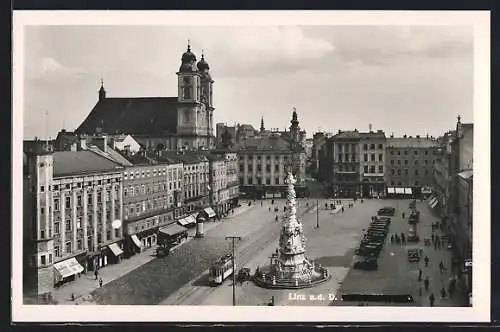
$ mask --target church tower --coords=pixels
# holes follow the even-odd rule
[[[178,121],[177,125],[178,131],[185,138],[179,138],[176,145],[178,149],[186,149],[191,150],[200,148],[197,136],[200,134],[197,129],[201,127],[202,118],[200,113],[201,105],[200,99],[201,81],[200,75],[196,66],[196,58],[195,54],[191,52],[191,47],[188,42],[187,51],[182,56],[181,61],[181,65],[177,73],[178,79],[178,101],[180,105],[178,109]]]
[[[101,79],[101,86],[99,90],[99,96],[98,100],[101,101],[105,99],[106,97],[106,92],[103,86],[103,79]]]
[[[210,67],[208,63],[205,59],[203,51],[200,61],[196,64],[201,78],[201,93],[200,100],[204,107],[204,118],[207,120],[203,124],[204,133],[202,134],[206,135],[206,144],[209,149],[215,148],[215,139],[213,127],[213,114],[214,110],[213,103],[213,85],[214,81],[211,76],[210,71]]]

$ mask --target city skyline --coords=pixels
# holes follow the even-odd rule
[[[473,80],[473,46],[472,29],[458,26],[327,26],[235,27],[229,31],[221,27],[103,26],[32,26],[25,29],[25,92],[24,139],[55,137],[60,129],[74,130],[88,114],[97,101],[97,93],[102,77],[108,97],[177,96],[177,69],[189,38],[193,51],[199,59],[204,54],[211,67],[214,84],[215,123],[250,123],[257,129],[263,115],[266,129],[288,127],[292,108],[296,106],[301,127],[307,131],[309,138],[316,131],[335,132],[339,129],[367,131],[371,123],[374,130],[381,129],[388,135],[439,135],[454,127],[458,113],[462,116],[462,122],[472,122]],[[410,114],[419,114],[408,121]]]

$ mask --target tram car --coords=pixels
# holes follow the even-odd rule
[[[221,285],[224,281],[227,278],[233,274],[233,258],[232,254],[228,254],[222,257],[215,261],[212,265],[209,270],[209,274],[208,279],[210,285],[214,286]]]

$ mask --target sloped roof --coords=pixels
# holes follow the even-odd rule
[[[283,151],[285,150],[289,151],[291,149],[290,142],[282,137],[276,136],[271,136],[267,137],[261,137],[249,138],[240,143],[240,151],[251,150],[279,150]]]
[[[96,128],[101,128],[103,133],[113,134],[124,133],[132,135],[140,135],[145,134],[152,135],[175,134],[177,130],[177,108],[178,106],[177,97],[142,97],[138,98],[106,98],[98,102],[87,117],[75,131],[78,134],[91,134],[96,132]]]
[[[398,138],[388,138],[386,144],[387,147],[392,148],[427,148],[436,147],[440,144],[436,140],[424,138],[414,138],[416,137],[408,138],[410,137],[404,138],[400,137]]]
[[[96,146],[91,144],[87,144],[87,149],[99,155],[117,163],[123,166],[131,166],[132,164],[125,158],[119,153],[112,148],[108,146],[106,148],[106,152],[105,152]]]
[[[124,168],[117,163],[110,160],[91,151],[61,151],[59,152],[54,152],[53,156],[54,164],[54,177],[58,177],[68,175],[75,175],[93,173],[117,171],[120,171]]]
[[[473,176],[473,170],[465,170],[463,171],[459,173],[458,172],[458,176],[462,178],[467,180],[468,179],[472,178]]]
[[[341,131],[332,137],[333,140],[340,139],[359,139],[360,137],[360,133],[357,131]]]

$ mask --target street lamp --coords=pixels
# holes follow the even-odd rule
[[[232,290],[233,306],[236,306],[235,290],[236,278],[236,273],[235,254],[235,240],[241,240],[241,237],[237,236],[226,236],[225,239],[228,240],[232,240],[232,244],[233,264],[233,283]]]
[[[317,222],[316,224],[316,228],[319,228],[319,200],[317,200],[316,213],[316,218],[317,216],[316,220]]]

